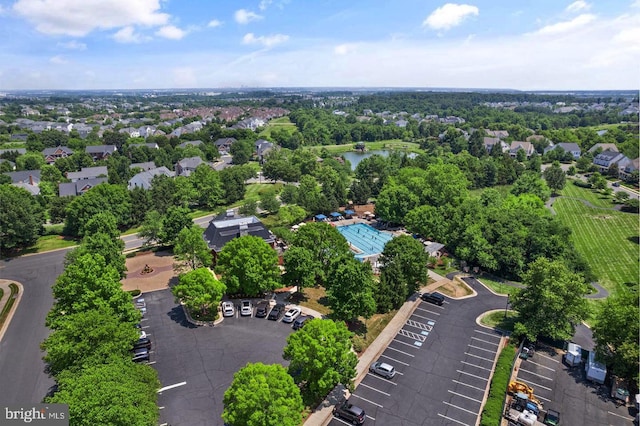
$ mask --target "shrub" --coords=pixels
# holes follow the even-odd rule
[[[489,395],[481,415],[480,426],[495,426],[500,424],[503,412],[503,406],[506,396],[508,386],[511,375],[511,368],[516,353],[516,349],[511,343],[503,348],[501,353],[498,359],[491,383]]]

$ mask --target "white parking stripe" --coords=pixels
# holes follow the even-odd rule
[[[495,350],[482,348],[477,346],[472,345],[468,345],[468,347],[472,348],[477,349],[495,354],[496,352]]]
[[[486,390],[484,388],[480,388],[466,383],[455,380],[452,380],[454,383],[469,387],[483,392]]]
[[[541,375],[527,370],[526,369],[522,369],[522,367],[521,366],[520,372],[524,372],[550,381],[553,381],[553,379],[546,376]]]
[[[633,422],[633,419],[628,417],[623,416],[616,413],[614,413],[610,411],[608,411],[608,414],[622,418],[628,421],[629,422]]]
[[[165,408],[164,406],[159,406],[158,409],[161,410]]]
[[[351,396],[353,397],[357,397],[358,398],[374,405],[380,408],[383,408],[383,406],[379,404],[367,399],[356,394],[352,394]]]
[[[139,321],[141,322],[148,321],[148,318],[143,318]]]
[[[520,380],[527,384],[532,386],[533,387],[539,387],[549,391],[552,391],[552,389],[548,387],[538,384],[529,380]],[[520,379],[519,377],[518,379]]]
[[[417,348],[417,346],[414,346],[414,345],[403,342],[396,339],[394,339],[391,341],[398,343],[414,348]]]
[[[442,310],[446,309],[442,306],[441,306],[434,304],[430,304],[432,303],[428,304],[428,306],[437,308]]]
[[[448,390],[448,392],[457,396],[468,399],[472,401],[476,402],[480,404],[482,403],[482,401],[477,399],[473,398],[467,396],[450,390]]]
[[[421,334],[414,333],[410,331],[404,329],[400,329],[397,334],[403,335],[401,336],[407,337],[420,342],[424,342],[426,340],[426,336]]]
[[[449,417],[442,414],[438,413],[438,417],[439,416],[446,419],[450,421],[452,421],[461,425],[467,426],[471,426],[467,424],[459,421],[455,419]]]
[[[403,351],[397,349],[390,346],[388,346],[387,349],[391,349],[392,350],[403,354],[413,358],[415,355],[407,353]]]
[[[501,336],[497,336],[496,334],[492,333],[490,333],[483,331],[475,329],[474,332],[475,332],[486,335],[492,337],[496,338],[501,339]]]
[[[447,402],[445,401],[442,402],[445,403],[445,404],[463,411],[473,415],[477,416],[478,413],[476,412],[471,411],[461,407],[455,405]]]
[[[415,309],[420,310],[431,314],[438,315],[438,316],[442,314],[435,312],[433,312],[423,308],[418,307]]]
[[[536,394],[535,397],[539,399],[545,400],[547,402],[551,402],[551,400],[541,396],[538,394]]]
[[[359,386],[363,386],[379,393],[383,394],[387,396],[390,396],[390,394],[386,392],[379,390],[373,387],[361,382]]]
[[[486,382],[487,380],[488,382],[488,378],[486,378],[469,373],[459,370],[455,370],[459,373],[466,375],[471,376],[475,378],[480,379]]]
[[[339,422],[347,425],[351,425],[351,423],[345,422],[347,421],[343,420],[340,418],[334,416],[333,419]]]
[[[412,316],[415,316],[419,318],[424,319],[428,321],[430,321],[434,323],[435,323],[435,320],[431,319],[433,318],[430,318],[413,313]]]
[[[480,341],[494,346],[499,346],[499,343],[496,343],[485,340],[479,338],[473,337],[471,337],[471,339]]]
[[[150,328],[150,326],[142,326],[141,329],[146,329]]]
[[[368,415],[366,415],[364,416],[372,420],[373,421],[375,421],[375,418]]]
[[[476,365],[468,362],[462,361],[461,362],[461,363],[477,368],[482,369],[486,371],[492,371],[492,369],[491,368],[487,368]]]
[[[555,372],[556,370],[554,369],[543,365],[530,360],[531,359],[527,360],[527,363],[533,364],[538,366],[549,370]]]
[[[431,331],[433,327],[429,325],[413,320],[409,319],[406,321],[406,325],[423,330],[430,331]]]
[[[486,361],[493,362],[493,359],[486,358],[476,355],[466,352],[465,353],[465,354],[472,357],[481,359]]]
[[[147,362],[146,365],[153,365],[157,362],[155,361],[150,361],[152,362]]]
[[[540,353],[536,353],[536,355],[538,355],[542,357],[550,360],[557,363],[560,363],[560,361],[556,359],[550,357],[546,355]]]
[[[387,379],[372,373],[367,373],[368,376],[371,376],[383,381],[387,383],[391,384],[395,386],[397,386],[397,383],[395,383]]]
[[[398,360],[383,354],[380,356],[386,358],[403,365],[408,366],[409,366],[409,364]]]
[[[157,393],[160,393],[167,390],[186,385],[187,382],[185,381],[178,383],[172,385],[166,386],[158,390]]]

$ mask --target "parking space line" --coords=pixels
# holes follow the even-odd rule
[[[486,371],[492,371],[492,369],[491,368],[487,368],[476,365],[465,361],[461,361],[461,363],[477,368],[482,369]]]
[[[472,345],[468,345],[468,347],[478,349],[484,351],[489,352],[495,355],[496,351],[495,350],[487,349]]]
[[[534,387],[539,387],[544,389],[548,391],[552,391],[552,389],[548,387],[538,384],[529,380],[524,380],[523,382]],[[519,376],[518,379],[520,379]]]
[[[407,337],[420,342],[422,343],[426,340],[426,336],[408,331],[403,329],[398,330],[398,334],[403,335],[401,336]]]
[[[430,311],[426,309],[418,307],[415,308],[418,310],[420,310],[431,314],[438,315],[438,316],[442,314],[439,313]]]
[[[164,406],[159,406],[158,409],[161,410],[165,408]]]
[[[536,355],[538,355],[542,357],[550,360],[557,363],[560,363],[560,361],[556,359],[550,357],[546,355],[540,353],[536,353]]]
[[[438,417],[439,416],[446,419],[450,421],[452,421],[461,425],[466,426],[471,426],[467,424],[459,421],[455,419],[449,417],[442,414],[438,413]]]
[[[166,386],[158,390],[157,393],[161,393],[164,391],[168,390],[185,385],[186,385],[187,382],[185,381],[178,383],[172,385]]]
[[[143,318],[139,320],[141,321],[140,322],[148,321],[148,318]]]
[[[155,361],[150,361],[152,362],[147,362],[146,365],[153,365],[157,362]]]
[[[454,383],[469,387],[483,392],[486,390],[484,388],[480,388],[466,383],[455,380],[452,380]]]
[[[427,320],[434,323],[437,322],[431,318],[430,318],[416,314],[417,313],[413,313],[412,316],[415,316],[419,318]]]
[[[446,309],[442,306],[437,305],[433,304],[428,305],[442,310]]]
[[[383,394],[387,396],[390,396],[390,394],[386,392],[379,390],[373,387],[361,382],[359,386],[363,386],[379,393]]]
[[[490,333],[483,331],[475,329],[474,328],[474,332],[475,332],[489,336],[500,339],[502,337],[497,335],[493,333]]]
[[[555,372],[556,370],[554,369],[543,365],[530,360],[531,359],[527,360],[527,363],[530,363],[538,366],[549,370]]]
[[[540,374],[535,373],[521,368],[520,371],[523,372],[534,375],[541,378],[551,381],[553,381],[553,379],[542,375]]]
[[[620,415],[616,413],[610,412],[612,411],[608,411],[607,410],[608,414],[622,418],[628,421],[629,422],[633,422],[633,419]]]
[[[431,331],[433,327],[429,325],[416,321],[409,319],[406,321],[406,325],[417,328],[422,330]]]
[[[368,415],[366,415],[364,416],[372,420],[373,421],[377,420],[375,418]]]
[[[442,402],[445,403],[445,404],[463,411],[476,416],[478,415],[478,413],[466,409],[444,401]]]
[[[476,340],[489,344],[496,346],[499,346],[499,343],[496,343],[485,340],[479,338],[473,337],[471,337],[471,339]]]
[[[382,353],[381,357],[384,357],[400,364],[407,366],[409,366],[409,364],[398,360],[383,354]]]
[[[465,351],[465,355],[471,356],[472,357],[481,359],[486,361],[493,362],[493,359],[486,358],[476,355],[466,352]]]
[[[551,402],[551,400],[547,398],[543,397],[538,394],[534,395],[536,396],[536,398],[544,400],[547,402]]]
[[[150,328],[150,326],[142,326],[141,329],[146,329]]]
[[[380,408],[382,408],[384,407],[380,404],[374,402],[358,395],[354,393],[354,394],[350,395],[353,397],[356,397],[367,402],[372,404]],[[361,384],[362,386],[362,383]]]
[[[459,370],[455,370],[459,373],[474,377],[475,378],[480,379],[486,382],[487,380],[488,382],[488,378],[486,378],[469,373]]]
[[[343,420],[340,418],[334,416],[333,419],[334,420],[335,420],[341,423],[348,425],[350,425],[350,423],[349,423],[344,420]]]
[[[403,351],[397,349],[390,346],[388,346],[387,349],[390,349],[403,354],[413,358],[415,355],[407,353]],[[413,347],[412,345],[411,347]]]
[[[463,398],[465,398],[478,403],[480,404],[483,402],[480,400],[478,400],[474,398],[472,398],[462,394],[449,390],[448,391],[448,392],[457,396],[459,396]]]
[[[417,346],[400,341],[396,339],[394,339],[391,341],[398,343],[414,348],[418,347]]]
[[[367,373],[368,376],[371,376],[383,381],[387,383],[391,384],[395,386],[397,386],[397,383],[395,383],[389,380],[375,374],[371,373]]]

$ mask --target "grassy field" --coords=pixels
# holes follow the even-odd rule
[[[509,310],[506,316],[504,311],[496,311],[483,316],[480,320],[481,323],[486,326],[512,332],[514,327],[514,325],[518,318],[517,312]]]
[[[483,275],[484,276],[478,277],[480,281],[496,293],[503,295],[511,295],[515,293],[518,289],[512,286],[506,285],[498,279],[488,277]]]
[[[583,188],[573,184],[569,179],[564,189],[560,192],[562,196],[584,199],[593,205],[599,207],[611,208],[615,205],[611,201],[612,197],[608,197],[597,191],[587,188]]]
[[[291,122],[288,116],[272,119],[267,124],[264,130],[261,131],[258,136],[264,138],[270,138],[272,130],[276,128],[283,128],[287,130],[291,135],[295,130],[296,128],[295,124]]]
[[[47,235],[39,238],[36,244],[33,248],[26,250],[26,252],[31,253],[36,253],[71,247],[80,243],[79,242],[71,238],[66,237],[58,235]]]
[[[403,150],[408,152],[423,153],[423,152],[420,148],[418,143],[409,142],[405,142],[400,139],[395,139],[391,140],[387,140],[372,142],[365,142],[368,151],[389,149],[390,150]],[[355,143],[347,143],[349,144],[337,145],[325,145],[308,147],[308,149],[318,154],[323,148],[329,152],[335,154],[341,154],[345,152],[353,151]]]
[[[560,220],[572,229],[573,233],[572,237],[577,249],[585,258],[597,276],[601,285],[611,291],[616,291],[624,286],[638,286],[640,272],[638,250],[639,226],[638,215],[587,207],[581,201],[570,199],[559,199],[554,204],[554,208]]]

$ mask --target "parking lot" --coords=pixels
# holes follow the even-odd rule
[[[618,407],[610,397],[608,387],[590,383],[585,380],[584,366],[569,367],[562,362],[562,354],[553,348],[539,345],[533,356],[526,360],[522,361],[518,370],[518,380],[526,383],[534,389],[534,395],[542,402],[545,409],[552,409],[560,412],[562,424],[572,424],[588,426],[613,425],[632,425],[634,419],[628,407]]]
[[[214,327],[194,327],[185,320],[183,312],[176,304],[170,290],[163,290],[144,295],[147,311],[141,325],[153,342],[150,363],[158,372],[162,387],[158,400],[160,408],[160,424],[200,426],[222,425],[223,395],[233,380],[233,374],[248,363],[261,362],[267,364],[278,363],[286,366],[288,362],[282,359],[282,354],[287,336],[293,331],[290,324],[260,318],[236,316],[228,318]]]
[[[501,339],[501,334],[476,325],[475,320],[479,313],[502,305],[502,300],[480,288],[478,297],[457,301],[448,299],[443,306],[420,302],[411,316],[380,356],[379,360],[394,366],[397,373],[391,381],[369,372],[351,396],[350,402],[364,409],[367,417],[365,424],[385,425],[475,425],[480,412],[480,407]],[[349,423],[334,417],[329,424],[336,426]]]

